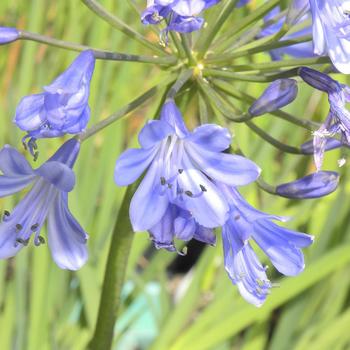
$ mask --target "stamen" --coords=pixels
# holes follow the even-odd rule
[[[22,226],[21,224],[16,224],[15,228],[16,226],[16,231],[17,233],[21,231],[23,227]]]
[[[186,191],[184,192],[187,196],[192,198],[193,197],[193,193],[190,191]]]
[[[162,186],[166,185],[166,183],[167,183],[165,178],[163,177],[161,177],[160,180]]]
[[[37,223],[31,226],[31,231],[35,232],[38,228],[39,226],[39,224]]]
[[[21,238],[17,238],[16,241],[16,242],[25,246],[27,246],[29,242],[29,239],[25,240]]]
[[[37,246],[37,247],[41,245],[46,243],[45,238],[39,235],[40,236],[35,237],[34,242],[35,246]]]
[[[240,215],[237,215],[233,218],[237,221],[240,219]]]
[[[5,209],[3,215],[2,219],[3,221],[7,221],[8,220],[10,216],[10,212],[6,210]]]
[[[207,191],[206,187],[200,184],[200,188],[202,191],[203,192],[207,192]]]
[[[181,174],[182,174],[184,170],[180,168],[179,170],[178,168],[178,173]]]

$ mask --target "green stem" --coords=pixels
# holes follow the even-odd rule
[[[176,57],[172,56],[165,56],[161,57],[157,56],[143,56],[120,53],[96,49],[88,46],[73,43],[45,36],[38,34],[25,31],[19,31],[20,35],[19,39],[24,40],[28,40],[37,42],[45,44],[52,46],[70,50],[80,52],[86,50],[92,50],[96,59],[107,60],[149,63],[164,65],[174,65],[177,61]]]
[[[188,69],[183,71],[182,71],[178,77],[175,83],[170,89],[168,93],[166,98],[169,99],[174,99],[175,97],[186,82],[191,78],[193,74],[193,70],[192,69]]]
[[[295,39],[283,40],[282,41],[270,42],[269,38],[264,38],[257,40],[252,44],[249,44],[242,48],[234,52],[230,53],[218,54],[220,55],[214,54],[209,56],[205,59],[205,63],[209,64],[210,63],[230,63],[233,59],[245,56],[248,56],[262,52],[267,52],[274,49],[293,45],[306,42],[312,40],[312,36],[306,35]]]
[[[202,73],[204,76],[208,76],[225,78],[237,80],[241,81],[256,82],[271,82],[277,79],[287,78],[294,77],[298,75],[298,71],[299,67],[294,69],[288,70],[278,73],[267,75],[255,75],[240,73],[236,73],[231,71],[215,69],[203,69]]]
[[[182,46],[186,55],[188,59],[189,65],[192,66],[196,65],[196,62],[193,56],[193,54],[190,42],[188,36],[185,34],[181,34],[181,38]]]
[[[254,23],[265,16],[268,12],[278,4],[280,3],[280,0],[270,0],[247,16],[242,19],[242,20],[235,23],[234,28],[234,34],[231,33],[231,39],[230,43],[238,38],[240,34],[240,32],[251,24]],[[220,48],[220,52],[225,50],[228,47],[226,42],[226,45],[221,45]]]
[[[162,82],[163,83],[153,87],[137,98],[122,108],[118,111],[107,118],[99,122],[78,136],[79,140],[82,142],[94,135],[100,131],[123,117],[140,106],[143,103],[152,97],[161,90],[162,86],[167,85],[173,81],[174,81],[174,77],[170,76]]]
[[[167,53],[166,52],[153,43],[149,41],[143,36],[136,31],[121,20],[106,10],[104,7],[94,0],[81,0],[88,8],[98,16],[115,28],[119,30],[131,38],[137,41],[146,47],[161,54]]]
[[[237,0],[229,0],[225,3],[224,7],[218,17],[214,24],[210,26],[207,30],[205,38],[199,43],[198,48],[198,59],[200,59],[204,57],[214,39],[228,18],[232,13],[236,6]]]
[[[93,337],[89,345],[90,350],[109,350],[112,346],[114,328],[116,321],[121,300],[121,293],[124,283],[128,259],[134,235],[128,216],[130,202],[134,192],[133,186],[129,186],[127,190],[120,209],[117,218],[112,235],[105,271],[97,320]]]
[[[291,146],[285,144],[277,140],[270,136],[270,135],[250,121],[247,121],[246,124],[252,131],[276,148],[286,153],[294,154],[299,155],[305,155],[305,154],[301,149]]]

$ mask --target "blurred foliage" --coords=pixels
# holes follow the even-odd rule
[[[315,244],[305,251],[307,268],[299,277],[283,278],[272,269],[268,273],[276,285],[265,305],[258,309],[246,303],[231,284],[224,270],[220,239],[216,248],[205,248],[196,264],[186,273],[169,273],[168,267],[175,258],[175,254],[153,250],[146,233],[137,233],[133,244],[124,292],[124,302],[115,330],[114,348],[124,350],[134,349],[171,350],[229,350],[350,349],[349,321],[350,213],[349,190],[345,165],[339,190],[326,198],[301,202],[274,197],[260,191],[255,184],[241,190],[249,202],[261,210],[292,217],[289,226],[315,235]],[[113,170],[116,158],[125,147],[137,146],[136,135],[145,120],[154,117],[162,96],[159,95],[127,117],[85,142],[76,165],[77,185],[70,197],[71,210],[90,235],[89,244],[90,258],[88,264],[76,273],[61,270],[53,263],[47,246],[37,248],[29,246],[12,259],[0,262],[0,343],[2,349],[38,350],[45,349],[84,349],[92,333],[99,303],[100,292],[109,239],[125,189],[115,187],[113,180]],[[105,49],[141,54],[152,54],[97,18],[80,1],[58,0],[1,0],[0,5],[0,23],[59,38]],[[68,66],[77,53],[28,42],[17,42],[0,48],[0,144],[10,144],[22,149],[20,140],[22,135],[11,122],[17,104],[22,96],[37,92]],[[106,117],[163,79],[165,72],[152,65],[98,61],[93,79],[90,101],[93,123]],[[229,124],[219,115],[211,114],[211,121],[225,123],[235,135],[234,141],[262,168],[264,179],[273,184],[285,182],[314,170],[311,158],[283,154],[254,135],[244,124]],[[322,120],[328,109],[327,100],[319,93],[301,85],[298,99],[285,110],[301,118]],[[257,123],[278,139],[292,145],[298,145],[311,137],[310,133],[267,114]],[[100,0],[101,4],[156,42],[157,38],[151,29],[141,26],[135,7],[141,9],[146,1]],[[198,93],[194,91],[178,101],[191,128],[198,123]],[[59,139],[39,140],[39,165],[63,142]],[[257,97],[267,85],[235,82],[235,87]],[[327,155],[324,169],[335,169],[340,153],[336,151]],[[1,199],[1,209],[12,209],[20,196]],[[267,53],[249,57],[250,63],[265,62],[270,59]],[[248,9],[240,9],[232,15],[231,23],[245,14]],[[244,112],[248,105],[234,101]]]

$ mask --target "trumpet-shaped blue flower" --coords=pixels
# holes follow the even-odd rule
[[[340,72],[348,74],[350,73],[350,16],[349,18],[350,5],[350,1],[334,0],[330,1],[326,0],[309,0],[313,19],[313,30],[314,52],[318,55],[328,55],[331,59],[334,65]]]
[[[28,244],[32,236],[34,244],[38,246],[46,241],[39,233],[47,219],[48,241],[53,259],[61,269],[78,270],[86,261],[88,255],[86,245],[87,235],[68,209],[68,193],[73,189],[75,182],[75,176],[72,168],[79,152],[80,143],[73,139],[66,142],[50,159],[34,171],[24,157],[16,150],[8,145],[0,150],[0,170],[4,173],[0,177],[0,196],[2,197],[14,194],[31,185],[33,186],[12,212],[5,211],[0,226],[0,260],[12,257]]]
[[[285,221],[285,218],[266,214],[255,209],[246,202],[236,189],[223,184],[219,185],[229,202],[230,208],[230,214],[228,219],[222,230],[225,268],[231,280],[238,288],[242,296],[249,302],[257,306],[261,306],[269,293],[272,285],[266,274],[266,268],[260,262],[249,242],[250,240],[254,240],[257,244],[268,257],[271,262],[280,273],[289,276],[293,276],[298,274],[304,270],[304,258],[301,249],[310,245],[313,241],[313,237],[309,235],[284,228],[272,222],[272,220],[276,220]]]
[[[171,30],[183,33],[187,33],[195,31],[201,28],[204,22],[203,18],[196,16],[199,14],[205,9],[214,5],[221,0],[147,0],[147,8],[142,14],[141,19],[144,24],[157,24],[166,19],[168,22],[167,26],[165,30],[167,31]]]
[[[22,99],[17,108],[14,121],[19,128],[27,132],[27,136],[23,139],[31,138],[28,144],[32,152],[35,147],[35,139],[49,137],[54,137],[61,136],[67,133],[72,134],[80,133],[86,126],[90,117],[90,110],[88,103],[90,88],[90,83],[94,68],[95,61],[93,52],[90,49],[81,53],[74,61],[67,70],[55,79],[53,83],[45,87],[43,93],[27,96]]]
[[[260,170],[252,161],[240,156],[223,153],[230,145],[231,137],[227,129],[213,124],[202,125],[191,132],[187,130],[180,113],[173,100],[167,100],[162,109],[160,120],[149,121],[140,132],[139,137],[140,149],[130,149],[124,152],[117,161],[115,169],[115,183],[120,186],[132,184],[146,169],[147,171],[132,199],[130,207],[130,217],[132,225],[135,231],[150,230],[161,221],[168,209],[170,203],[190,213],[198,225],[210,228],[221,226],[226,222],[229,207],[213,179],[234,186],[244,185],[253,181],[259,176]]]
[[[346,103],[350,102],[350,89],[348,86],[341,84],[327,75],[307,67],[301,67],[299,73],[302,79],[311,86],[327,93],[330,106],[330,111],[325,121],[318,130],[314,132],[314,139],[313,144],[315,164],[318,170],[321,168],[323,162],[323,158],[327,145],[327,138],[331,138],[336,134],[341,134],[341,142],[345,145],[350,145],[350,113],[346,107]]]

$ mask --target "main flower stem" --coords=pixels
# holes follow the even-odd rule
[[[94,0],[81,0],[88,8],[98,16],[115,28],[119,30],[131,38],[137,41],[146,47],[160,54],[164,54],[166,52],[159,47],[137,32],[117,17],[109,12],[102,6]]]
[[[107,118],[102,120],[78,136],[78,137],[81,142],[85,140],[94,135],[100,131],[123,117],[140,106],[143,103],[152,97],[158,92],[159,92],[164,85],[167,85],[174,81],[174,76],[170,75],[168,78],[163,80],[161,84],[157,84],[159,85],[153,87],[125,106]]]
[[[121,302],[121,293],[124,283],[128,259],[134,235],[130,222],[127,218],[128,214],[130,201],[134,192],[134,186],[129,186],[124,197],[115,225],[112,236],[105,271],[101,297],[97,320],[93,337],[89,345],[89,349],[94,350],[102,349],[105,350],[111,349],[113,338],[113,332],[118,313],[119,306]]]
[[[169,55],[160,57],[158,56],[143,56],[120,53],[96,49],[88,46],[73,43],[45,36],[38,34],[25,31],[20,31],[20,39],[33,41],[61,48],[80,52],[86,50],[92,50],[96,59],[106,60],[123,61],[145,63],[150,63],[164,65],[173,65],[177,62],[177,58]]]

